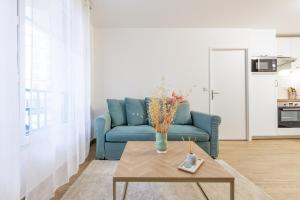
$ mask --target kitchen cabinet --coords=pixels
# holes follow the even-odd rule
[[[277,76],[272,74],[273,75],[251,75],[251,85],[252,85],[249,96],[250,100],[249,109],[249,116],[250,134],[253,136],[272,136],[277,135],[277,79],[276,81]]]
[[[278,38],[277,39],[277,55],[293,57],[297,59],[296,61],[292,63],[292,67],[295,68],[300,68],[300,37],[280,37]]]
[[[295,68],[300,68],[300,37],[292,37],[294,38],[290,38],[290,53],[291,57],[297,58],[297,60],[296,61],[292,63],[292,67]]]

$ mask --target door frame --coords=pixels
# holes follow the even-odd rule
[[[211,47],[213,48],[209,48],[209,96],[208,94],[209,100],[209,113],[212,114],[211,111],[212,104],[211,100],[212,96],[211,91],[212,93],[212,74],[213,56],[213,52],[216,51],[244,51],[245,55],[245,130],[246,135],[245,140],[251,141],[251,137],[249,131],[249,65],[250,67],[249,60],[249,52],[248,48],[237,48],[217,47]]]

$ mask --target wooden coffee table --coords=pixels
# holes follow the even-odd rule
[[[226,171],[223,168],[219,163],[214,160],[196,144],[194,142],[192,145],[193,152],[199,157],[205,160],[199,170],[194,174],[187,173],[177,169],[178,165],[183,161],[188,151],[188,142],[168,142],[168,150],[166,154],[158,154],[154,147],[154,142],[129,142],[127,143],[122,156],[119,162],[116,170],[113,176],[113,200],[116,200],[116,182],[125,182],[125,187],[123,191],[122,199],[125,199],[128,182],[195,182],[203,194],[208,199],[204,191],[201,186],[200,182],[222,182],[230,184],[230,200],[234,200],[234,177]]]

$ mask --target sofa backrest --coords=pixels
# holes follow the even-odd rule
[[[116,99],[107,99],[107,103],[109,112],[112,120],[112,127],[119,126],[124,126],[149,125],[151,124],[149,120],[148,113],[148,104],[150,99],[146,97],[145,99],[139,99],[126,97],[124,100]],[[188,125],[192,125],[192,120],[189,103],[187,102],[182,103],[178,106],[174,120],[173,124]]]

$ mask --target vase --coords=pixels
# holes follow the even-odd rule
[[[155,147],[157,152],[160,153],[166,153],[167,151],[167,133],[163,134],[164,133],[156,133],[156,138]]]

